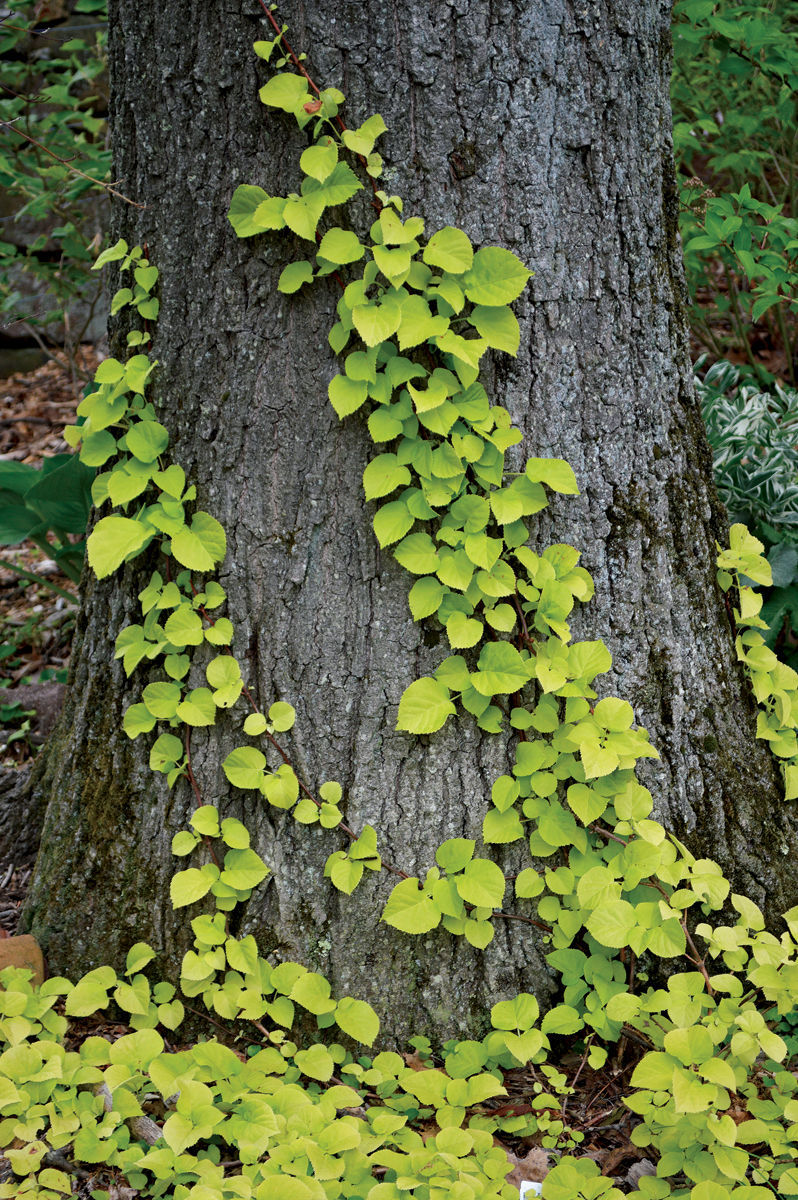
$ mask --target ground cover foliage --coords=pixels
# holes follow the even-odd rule
[[[213,572],[225,555],[225,533],[168,454],[169,435],[157,418],[154,367],[147,350],[158,311],[158,269],[139,248],[119,242],[97,260],[121,273],[113,307],[130,309],[129,356],[102,362],[69,437],[85,467],[97,471],[91,494],[102,514],[88,540],[89,564],[102,578],[156,544],[161,563],[139,595],[142,619],[120,631],[116,650],[127,672],[144,676],[142,696],[124,717],[128,736],[151,736],[151,768],[194,788],[198,807],[172,847],[188,863],[172,880],[172,904],[189,909],[194,945],[184,958],[179,986],[159,980],[152,949],[138,942],[123,965],[99,967],[76,983],[54,978],[35,990],[22,970],[0,974],[0,1142],[15,1174],[0,1194],[57,1197],[72,1193],[71,1165],[96,1164],[143,1195],[270,1200],[357,1196],[369,1200],[516,1195],[496,1134],[537,1139],[557,1163],[544,1182],[544,1199],[618,1197],[560,1113],[568,1089],[552,1038],[581,1037],[586,1061],[598,1068],[623,1040],[642,1050],[626,1103],[639,1119],[632,1139],[657,1161],[657,1174],[639,1180],[644,1196],[747,1200],[797,1193],[798,1086],[791,1018],[798,1000],[798,909],[771,933],[757,907],[651,818],[651,795],[635,780],[635,762],[656,753],[624,700],[596,698],[593,682],[611,663],[602,642],[572,642],[567,621],[575,603],[589,601],[593,584],[570,545],[528,550],[529,519],[545,507],[549,490],[574,495],[578,482],[563,460],[530,458],[520,474],[505,471],[504,452],[521,439],[505,409],[491,403],[478,377],[486,351],[516,353],[519,330],[511,306],[528,281],[529,270],[499,246],[474,250],[464,233],[451,227],[426,236],[423,220],[380,189],[379,116],[350,131],[341,122],[342,93],[314,87],[280,33],[254,50],[277,68],[260,93],[274,120],[295,119],[308,136],[293,194],[275,198],[248,184],[235,191],[229,219],[239,237],[288,228],[308,243],[308,258],[287,268],[276,285],[287,297],[320,276],[339,276],[342,292],[329,344],[344,360],[329,399],[341,419],[363,414],[376,449],[363,478],[378,539],[415,578],[408,599],[415,619],[440,621],[452,650],[433,676],[413,682],[402,697],[397,724],[410,735],[434,733],[465,709],[487,732],[518,736],[513,770],[495,782],[481,838],[445,841],[422,880],[383,859],[377,830],[346,825],[342,789],[331,779],[311,790],[290,765],[291,706],[281,701],[260,712],[231,650],[235,631]],[[439,926],[479,947],[487,944],[506,904],[543,933],[563,984],[562,1001],[541,1018],[535,997],[525,994],[494,1004],[486,1037],[431,1050],[417,1038],[415,1068],[395,1051],[365,1051],[379,1039],[379,1015],[356,997],[333,997],[328,982],[300,964],[266,960],[253,939],[232,936],[230,915],[269,875],[244,826],[199,794],[190,759],[190,732],[235,705],[249,706],[241,744],[223,763],[231,788],[253,791],[292,820],[330,830],[330,884],[349,894],[369,869],[398,877],[381,918],[409,937]],[[787,797],[797,796],[798,676],[768,649],[757,586],[773,583],[762,543],[738,523],[718,563],[739,630],[738,648],[762,707],[759,730],[784,762]],[[492,1114],[489,1102],[505,1093],[503,1071],[531,1062],[541,1082],[530,1113]],[[67,1040],[69,1026],[115,1004],[132,1030],[113,1042],[96,1036]],[[335,224],[337,210],[365,186],[372,187],[378,218],[356,234]],[[184,1045],[179,1030],[193,1003],[226,1029],[223,1037]],[[526,841],[533,864],[509,881],[490,856],[490,846]],[[672,963],[666,986],[649,986],[646,966],[657,957]]]

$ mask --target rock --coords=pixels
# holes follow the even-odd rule
[[[650,1160],[645,1157],[642,1161],[632,1164],[626,1175],[626,1182],[631,1190],[639,1190],[640,1184],[640,1179],[645,1176],[654,1176],[656,1173],[656,1165]]]
[[[53,681],[23,685],[0,690],[0,702],[11,704],[18,702],[23,710],[32,709],[36,711],[36,729],[42,741],[52,732],[62,707],[66,685]]]
[[[32,982],[36,985],[43,983],[45,976],[44,962],[42,952],[36,940],[31,935],[19,935],[0,939],[0,969],[11,966],[30,969],[33,973],[33,978]]]

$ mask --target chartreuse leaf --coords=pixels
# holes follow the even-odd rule
[[[517,319],[510,308],[504,306],[498,307],[476,306],[470,315],[469,319],[481,337],[492,347],[503,351],[513,356],[517,356],[520,340],[520,331]]]
[[[338,228],[334,228],[325,233],[318,247],[318,255],[328,261],[340,265],[352,263],[360,260],[366,251],[354,233]]]
[[[442,728],[449,716],[455,714],[455,707],[450,698],[450,690],[434,678],[425,677],[410,684],[403,694],[399,705],[397,729],[417,734],[430,734]]]
[[[245,184],[238,186],[233,194],[228,212],[228,218],[239,238],[250,237],[263,232],[264,226],[253,219],[255,211],[261,203],[269,199],[266,192],[260,187]]]
[[[253,747],[241,747],[232,751],[225,759],[222,765],[225,774],[230,783],[241,788],[247,789],[251,788],[260,789],[266,765],[266,758],[260,751]]]
[[[422,888],[418,879],[411,878],[402,881],[394,887],[384,908],[380,919],[404,932],[415,934],[425,933],[437,927],[440,923],[442,914],[433,900]]]
[[[453,227],[446,227],[433,234],[423,252],[423,260],[431,266],[437,267],[448,273],[461,274],[469,270],[474,262],[474,253],[469,239],[463,231]]]
[[[476,305],[497,306],[509,304],[519,296],[526,286],[531,274],[515,255],[505,249],[497,247],[488,247],[480,249],[475,255],[473,262],[463,281],[466,297]]]
[[[213,688],[213,702],[220,707],[230,707],[239,699],[243,686],[238,663],[232,655],[222,654],[211,660],[206,667],[206,677],[211,688]]]
[[[291,704],[283,701],[276,701],[270,707],[268,711],[268,718],[273,728],[277,732],[286,732],[292,728],[296,719],[296,715],[295,710]]]
[[[269,869],[257,853],[252,848],[230,848],[224,857],[224,868],[221,874],[221,882],[240,891],[249,890],[258,886],[269,873]]]
[[[153,531],[138,521],[116,515],[103,517],[97,524],[87,539],[87,552],[89,563],[98,579],[105,578],[118,568],[126,559],[139,552],[151,539]]]
[[[212,886],[213,880],[209,874],[198,868],[189,868],[173,876],[170,885],[170,891],[171,901],[174,908],[184,907],[197,901],[206,895]]]
[[[89,972],[81,978],[67,996],[65,1004],[66,1016],[79,1017],[90,1016],[109,1004],[108,990],[117,983],[116,972],[109,966],[101,966]]]
[[[259,95],[263,104],[281,109],[291,113],[295,112],[309,99],[307,84],[304,78],[299,75],[283,73],[272,76],[260,90]]]
[[[328,394],[330,402],[340,420],[356,411],[367,401],[368,389],[366,381],[352,379],[345,375],[337,374],[333,378],[328,386]]]
[[[372,1045],[378,1036],[380,1025],[379,1018],[370,1005],[361,1000],[348,997],[344,997],[336,1004],[335,1015],[336,1024],[346,1033],[355,1040],[367,1045]]]
[[[578,494],[579,490],[573,470],[567,462],[561,459],[530,458],[527,462],[525,469],[526,477],[533,482],[542,482],[555,491],[565,494]]]
[[[321,142],[305,149],[300,158],[300,167],[303,172],[322,182],[327,179],[334,169],[338,161],[338,148],[330,137]]]
[[[278,280],[278,290],[285,294],[293,294],[301,288],[304,283],[312,281],[313,277],[313,269],[311,263],[306,261],[298,261],[285,267]]]
[[[185,527],[171,537],[171,545],[172,553],[182,565],[192,570],[203,572],[212,570],[215,565],[223,560],[226,552],[226,536],[223,528],[217,520],[209,514],[199,511],[192,517],[190,527]]]

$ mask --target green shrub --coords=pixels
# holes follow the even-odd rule
[[[58,38],[57,28],[44,40],[36,6],[31,0],[7,0],[8,17],[0,23],[0,57],[4,82],[0,94],[0,187],[15,203],[14,219],[34,224],[41,231],[30,239],[0,240],[0,319],[8,326],[20,321],[31,335],[41,337],[60,322],[78,297],[86,305],[81,327],[67,329],[66,340],[72,346],[81,340],[101,291],[89,271],[103,238],[86,200],[103,196],[102,185],[109,177],[110,153],[106,137],[105,99],[97,94],[105,71],[105,0],[77,0],[73,11],[85,15],[85,36]],[[31,284],[21,282],[22,274],[36,281],[37,300],[31,305]]]
[[[798,223],[798,179],[796,175],[798,68],[798,3],[794,0],[766,3],[761,0],[681,0],[674,8],[674,69],[672,89],[675,152],[682,199],[681,230],[692,305],[691,319],[697,338],[720,358],[733,346],[766,378],[756,356],[755,327],[783,349],[789,379],[796,384],[798,337]]]

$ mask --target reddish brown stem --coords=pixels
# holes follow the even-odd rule
[[[529,924],[545,932],[552,933],[552,927],[546,923],[518,914],[509,913],[499,910],[494,910],[491,916],[511,920],[518,921]]]
[[[264,0],[258,0],[271,25],[278,35],[282,46],[295,67],[306,80],[313,91],[317,96],[321,96],[321,91],[304,66],[284,34],[281,26]],[[377,198],[378,189],[374,178],[367,173],[375,199],[375,207],[381,212],[383,205]],[[347,128],[341,117],[337,116],[335,120],[341,132],[346,132]],[[363,167],[367,168],[365,156],[357,154],[356,156]]]

